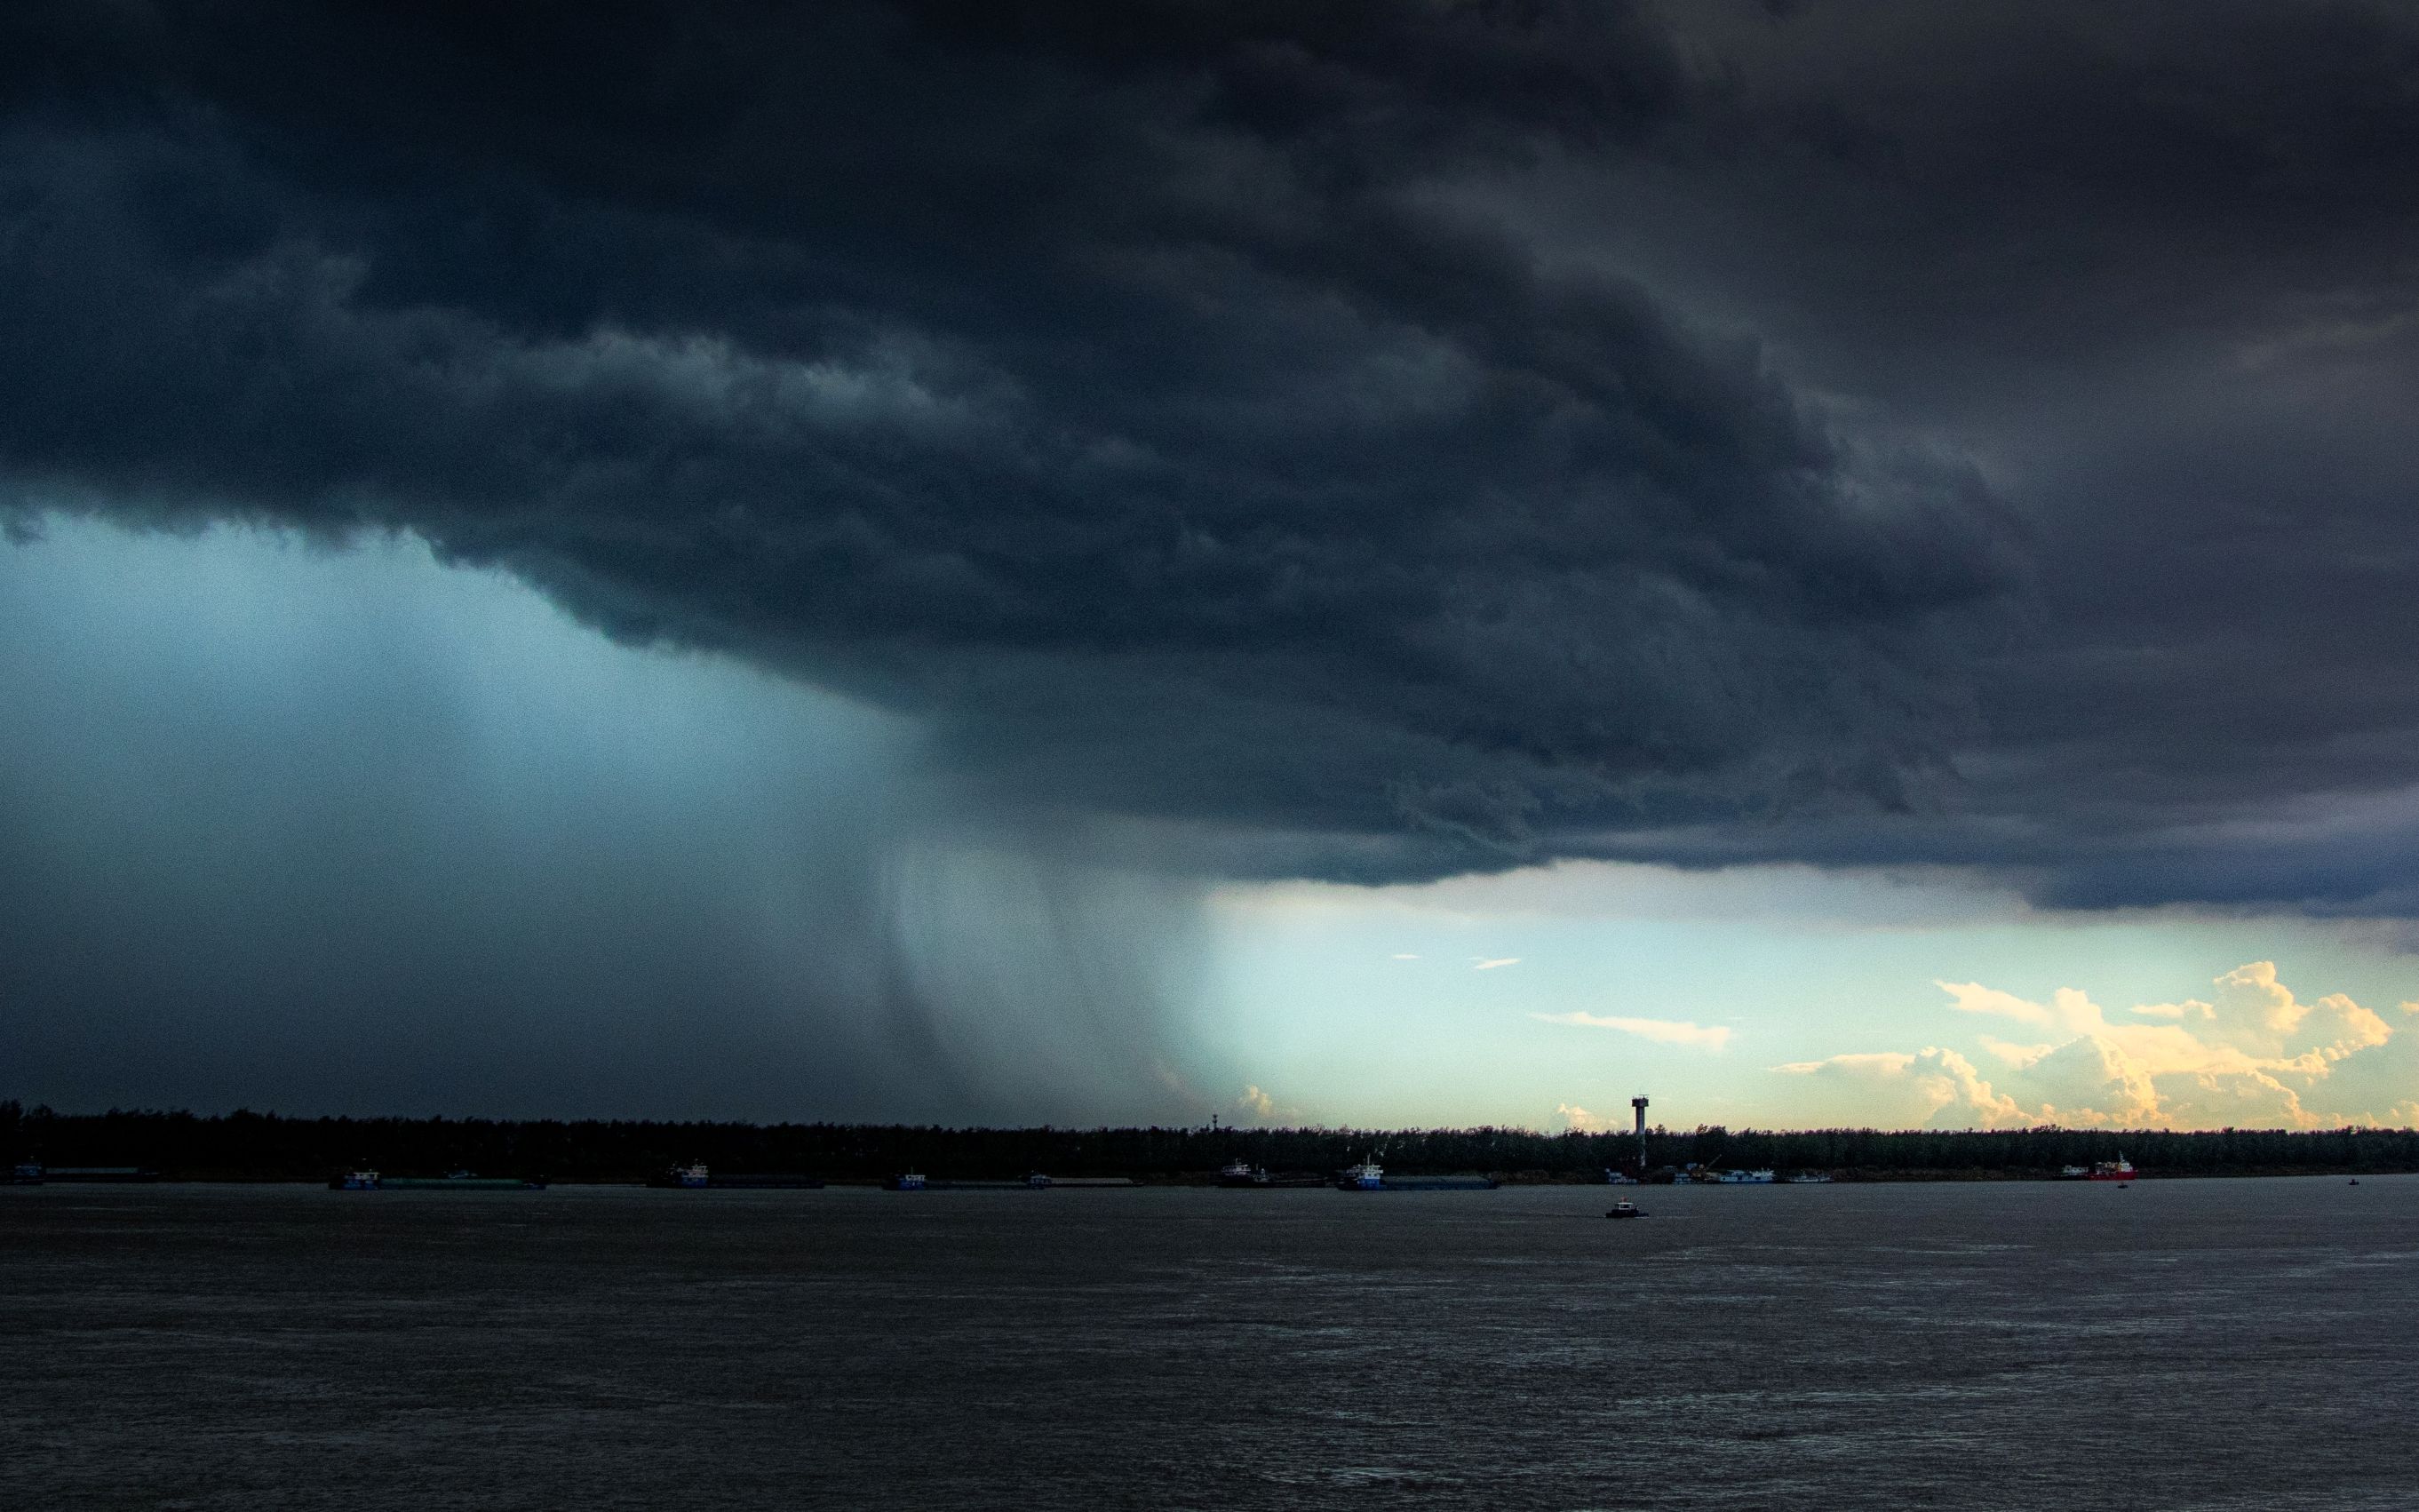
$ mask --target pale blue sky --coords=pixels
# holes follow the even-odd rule
[[[1658,1121],[1771,1126],[1887,1114],[1889,1103],[1832,1095],[1771,1067],[1845,1054],[1954,1047],[1990,1071],[1981,1036],[2012,1037],[2010,1026],[1952,1011],[1935,980],[1978,981],[2037,1001],[2076,987],[2111,1011],[2211,995],[2212,979],[2246,962],[2267,959],[2304,998],[2338,992],[2377,1009],[2419,995],[2419,964],[2375,927],[2274,916],[2219,918],[2175,909],[2118,915],[2034,914],[2014,898],[1946,874],[1909,879],[1775,868],[1687,874],[1654,867],[1572,863],[1550,869],[1413,887],[1359,889],[1310,885],[1231,890],[1218,901],[1218,1024],[1278,1106],[1333,1122],[1394,1122],[1415,1106],[1444,1121],[1551,1125],[1561,1103],[1623,1119],[1631,1094],[1648,1092]],[[1538,1020],[1572,1012],[1730,1028],[1720,1046],[1656,1042],[1630,1032]],[[1510,957],[1518,964],[1481,970],[1478,963]]]

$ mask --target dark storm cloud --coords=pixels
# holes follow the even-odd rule
[[[928,717],[942,759],[1001,807],[1090,811],[1230,871],[1384,877],[1584,853],[1977,862],[2037,871],[2042,896],[2119,902],[2224,895],[2246,814],[2410,781],[2409,385],[2414,54],[2407,23],[2370,8],[1343,7],[62,7],[10,10],[0,189],[0,459],[23,495],[139,518],[228,515],[416,530],[455,559],[509,565],[616,635],[727,647]],[[2325,868],[2325,826],[2266,832],[2276,898],[2390,898],[2404,880]]]

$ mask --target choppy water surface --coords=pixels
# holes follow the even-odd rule
[[[2419,1505],[2419,1177],[2363,1180],[1645,1190],[1646,1222],[1607,1223],[1603,1187],[1426,1195],[1214,1191],[332,1193],[300,1187],[0,1190],[0,1504],[15,1507],[1523,1507],[2401,1508]]]

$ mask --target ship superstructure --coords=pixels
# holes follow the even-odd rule
[[[2137,1177],[2136,1169],[2129,1160],[2120,1153],[2112,1161],[2100,1162],[2088,1167],[2069,1165],[2061,1169],[2062,1179],[2099,1181],[2130,1182]]]

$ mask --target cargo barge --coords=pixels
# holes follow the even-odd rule
[[[162,1179],[156,1170],[131,1166],[46,1166],[38,1163],[22,1163],[13,1167],[10,1180],[13,1184],[36,1185],[58,1182],[126,1184],[130,1183],[156,1183]]]
[[[1334,1183],[1339,1191],[1466,1191],[1497,1189],[1501,1183],[1493,1178],[1478,1175],[1417,1177],[1387,1179],[1381,1166],[1372,1160],[1365,1160],[1340,1173]]]
[[[2126,1183],[2137,1179],[2136,1169],[2128,1159],[2120,1153],[2115,1160],[2096,1163],[2093,1166],[2068,1165],[2061,1169],[2061,1179]]]
[[[1053,1177],[1037,1171],[1020,1179],[932,1179],[917,1173],[904,1173],[886,1178],[882,1184],[886,1191],[1044,1191],[1055,1189],[1131,1189],[1139,1184],[1128,1177]]]
[[[361,1168],[330,1179],[329,1189],[347,1191],[375,1190],[510,1191],[543,1190],[547,1184],[543,1178],[532,1179],[483,1177],[468,1171],[459,1171],[439,1177],[387,1177],[373,1169]]]
[[[1240,1159],[1229,1163],[1219,1171],[1217,1183],[1221,1188],[1253,1190],[1287,1190],[1306,1188],[1324,1188],[1331,1181],[1314,1172],[1301,1171],[1271,1172],[1264,1166],[1256,1166]]]
[[[645,1183],[651,1188],[693,1190],[713,1189],[763,1190],[770,1189],[821,1189],[826,1183],[820,1178],[795,1172],[765,1172],[713,1173],[703,1162],[672,1166]]]

